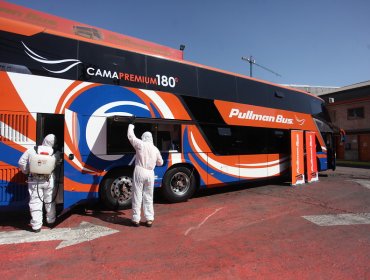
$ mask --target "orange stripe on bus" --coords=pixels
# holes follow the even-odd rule
[[[192,163],[198,172],[205,183],[206,185],[211,184],[218,184],[222,183],[222,182],[209,174],[207,170],[202,169],[200,165],[199,166],[197,162],[191,154],[188,155]]]
[[[178,97],[173,94],[159,91],[157,91],[157,93],[165,102],[170,109],[176,120],[191,120],[191,119],[183,105],[180,101]]]
[[[63,94],[58,103],[55,111],[57,113],[64,113],[64,110],[69,107],[72,102],[83,92],[90,89],[96,87],[101,85],[99,84],[93,84],[87,85],[84,87],[75,92],[72,96],[69,96],[70,93],[72,91],[80,84],[83,83],[79,81],[75,81],[69,86]],[[70,97],[69,98],[65,103],[65,101],[68,96]]]
[[[70,179],[66,177],[64,177],[64,190],[68,191],[85,192],[97,192],[99,188],[99,185],[97,184],[85,184],[79,183]]]
[[[19,35],[31,36],[40,33],[45,29],[42,27],[27,23],[21,22],[16,20],[8,19],[0,17],[0,25],[2,30],[7,32],[21,34]]]

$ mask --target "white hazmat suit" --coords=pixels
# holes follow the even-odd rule
[[[53,147],[56,142],[56,138],[54,134],[49,134],[44,139],[42,145],[31,148],[25,151],[19,160],[18,165],[22,172],[28,176],[28,189],[30,197],[29,204],[31,219],[30,223],[34,231],[39,231],[43,224],[43,205],[45,202],[46,220],[47,224],[53,224],[56,218],[55,203],[53,200],[53,194],[55,179],[54,171],[51,175],[45,175],[31,174],[29,165],[31,156],[36,154],[36,148],[37,150],[37,154],[49,155],[55,157],[55,162],[58,162],[60,158],[60,153],[58,152],[54,153]]]
[[[163,165],[163,160],[159,151],[154,145],[152,135],[150,132],[144,132],[141,140],[136,137],[134,131],[134,124],[129,124],[127,135],[130,142],[136,151],[135,168],[133,178],[133,189],[132,208],[133,214],[132,221],[135,223],[139,223],[141,218],[141,207],[143,204],[143,210],[146,221],[152,222],[154,219],[153,196],[154,186],[154,169],[156,165],[159,166]]]

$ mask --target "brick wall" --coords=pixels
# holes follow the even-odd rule
[[[340,142],[339,137],[337,137],[336,145],[337,158],[342,159],[351,160],[370,161],[370,99],[366,100],[355,100],[328,104],[328,110],[334,125],[345,130],[346,132],[346,142]],[[358,108],[363,106],[364,110],[364,118],[348,119],[348,109]]]
[[[338,104],[332,103],[328,105],[328,110],[334,124],[339,127],[345,129],[343,130],[349,131],[355,129],[363,129],[370,130],[370,99],[365,101],[358,101],[349,103],[340,103]],[[347,115],[347,109],[357,108],[362,106],[364,109],[364,118],[358,119],[348,120]]]

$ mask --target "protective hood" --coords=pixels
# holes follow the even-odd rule
[[[46,136],[43,141],[42,145],[44,146],[48,146],[53,148],[56,143],[56,138],[54,134],[50,134]]]
[[[153,138],[151,132],[150,132],[147,131],[143,133],[141,138],[143,142],[148,142],[153,143]]]

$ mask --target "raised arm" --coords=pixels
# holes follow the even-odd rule
[[[142,140],[139,139],[135,136],[134,129],[135,126],[133,124],[129,124],[127,134],[127,136],[130,142],[135,149],[136,150],[141,148],[142,144]]]

